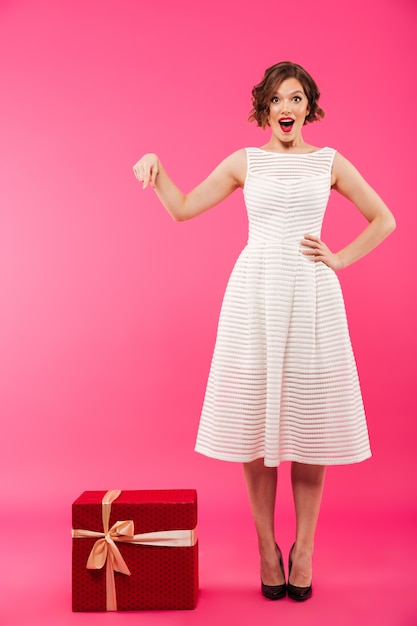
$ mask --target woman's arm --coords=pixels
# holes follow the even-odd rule
[[[190,219],[211,208],[219,203],[232,193],[237,187],[243,187],[246,174],[246,154],[244,150],[239,150],[222,161],[204,181],[187,194],[182,193],[169,177],[158,158],[155,154],[146,154],[134,165],[133,169],[136,177],[139,181],[143,181],[143,189],[151,184],[163,205],[174,220],[181,221]]]
[[[334,159],[332,177],[332,187],[352,202],[367,220],[369,224],[356,239],[337,253],[332,253],[326,245],[319,238],[306,234],[302,244],[306,249],[302,253],[310,257],[312,261],[322,261],[334,270],[345,268],[367,254],[380,243],[395,229],[396,225],[394,217],[384,202],[350,162],[337,152]]]

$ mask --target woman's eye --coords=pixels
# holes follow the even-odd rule
[[[301,97],[299,96],[295,96],[294,99],[295,102],[299,102],[301,101]]]
[[[271,98],[271,102],[274,103],[278,103],[279,101],[278,97],[275,96]]]

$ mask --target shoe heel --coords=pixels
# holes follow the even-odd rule
[[[281,599],[285,597],[287,593],[287,587],[286,583],[279,585],[272,586],[270,585],[266,585],[261,581],[261,591],[263,596],[271,600],[277,600]],[[281,552],[277,544],[276,547],[280,554],[280,564],[281,570],[285,580],[285,573],[283,561]]]
[[[288,597],[299,602],[304,601],[308,599],[312,596],[312,583],[307,587],[300,587],[293,585],[289,582],[287,584],[287,591]],[[292,554],[295,544],[294,543],[290,551],[288,568],[289,572],[288,576],[290,576],[291,571],[292,567]]]

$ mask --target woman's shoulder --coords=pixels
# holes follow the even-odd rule
[[[245,149],[241,148],[228,155],[222,160],[214,171],[224,176],[230,177],[236,180],[241,187],[246,176],[247,162],[247,158]]]
[[[239,163],[240,163],[246,160],[246,148],[241,148],[231,153],[223,159],[222,163],[228,164]]]
[[[247,162],[247,153],[245,148],[242,148],[235,151],[225,158],[222,163],[229,169],[229,168],[235,171],[241,171],[246,168]]]

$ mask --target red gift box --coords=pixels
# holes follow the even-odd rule
[[[72,583],[73,611],[139,610],[192,609],[196,607],[198,592],[197,494],[195,490],[149,490],[145,491],[86,491],[73,503],[72,510],[73,539],[72,562]]]

